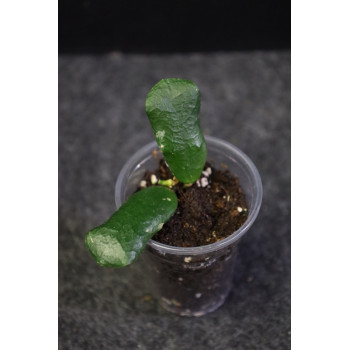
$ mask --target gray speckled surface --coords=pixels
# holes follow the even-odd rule
[[[104,56],[60,56],[59,61],[59,349],[66,349],[240,349],[290,349],[290,52],[252,52],[178,55],[125,55],[116,53]],[[152,131],[144,111],[144,102],[149,89],[163,77],[179,77],[192,80],[199,86],[202,95],[201,124],[205,134],[219,137],[236,145],[249,155],[260,171],[264,189],[264,198],[259,216],[253,227],[241,242],[233,290],[224,306],[212,313],[199,318],[184,318],[164,312],[155,300],[149,297],[147,278],[143,271],[142,260],[124,269],[113,270],[99,267],[91,257],[84,245],[84,235],[90,229],[106,220],[114,212],[114,183],[124,162],[141,146],[153,140]]]

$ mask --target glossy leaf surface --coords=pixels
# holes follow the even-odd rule
[[[171,78],[162,80],[151,89],[146,100],[146,112],[150,121],[157,142],[170,169],[177,179],[184,183],[191,183],[197,180],[200,176],[206,160],[207,154],[206,144],[200,128],[199,114],[200,110],[200,93],[198,87],[192,82],[187,80]]]
[[[103,266],[118,267],[126,266],[136,260],[138,256],[144,249],[147,243],[152,236],[161,229],[163,225],[174,213],[177,207],[177,198],[173,191],[167,188],[159,186],[146,188],[134,194],[112,215],[108,221],[88,232],[86,236],[86,244],[90,252],[99,265]]]

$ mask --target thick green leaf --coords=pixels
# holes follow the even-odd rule
[[[163,225],[174,213],[177,207],[177,198],[174,192],[167,188],[159,186],[146,188],[132,195],[111,217],[108,221],[88,232],[86,236],[86,244],[90,252],[99,265],[103,266],[118,267],[122,267],[133,262],[144,249],[147,243],[152,236],[161,229]]]
[[[156,140],[171,171],[180,182],[187,183],[191,183],[197,180],[200,176],[205,164],[207,153],[206,144],[200,128],[199,116],[200,108],[200,92],[196,85],[192,82],[187,80],[170,78],[162,80],[151,89],[146,100],[146,112],[150,121]]]

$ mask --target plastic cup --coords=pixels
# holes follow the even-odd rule
[[[252,161],[238,148],[220,139],[207,136],[206,140],[208,152],[208,160],[214,167],[219,168],[223,166],[239,177],[239,181],[245,195],[248,207],[248,218],[240,228],[224,239],[215,243],[198,247],[174,247],[150,240],[144,254],[151,272],[147,278],[151,278],[154,295],[166,310],[185,316],[200,316],[215,310],[223,304],[231,289],[238,242],[246,233],[252,225],[258,214],[262,199],[262,184],[258,171]],[[160,154],[156,141],[146,145],[133,155],[121,170],[116,183],[115,192],[115,199],[117,208],[121,206],[131,194],[135,192],[146,170],[157,169],[158,161],[152,154],[154,148]]]

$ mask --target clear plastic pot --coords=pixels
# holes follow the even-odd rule
[[[244,224],[236,231],[226,238],[216,243],[198,247],[176,247],[163,244],[150,240],[146,248],[145,257],[152,271],[150,277],[153,283],[153,292],[163,307],[167,310],[185,316],[200,316],[215,310],[223,304],[232,287],[232,279],[238,242],[249,229],[258,215],[262,199],[262,184],[258,171],[250,159],[238,148],[226,142],[216,138],[207,136],[206,140],[208,151],[208,161],[217,168],[224,166],[239,177],[240,184],[246,197],[248,208],[248,217]],[[151,154],[155,148],[160,153],[155,141],[143,147],[131,157],[122,169],[117,180],[115,190],[115,200],[118,208],[129,196],[135,192],[146,170],[152,170],[157,168],[158,160]]]

